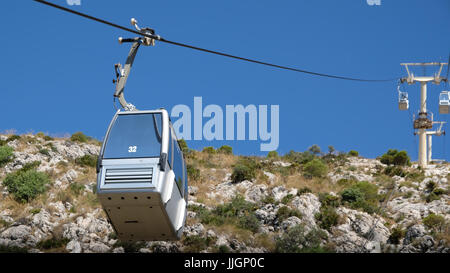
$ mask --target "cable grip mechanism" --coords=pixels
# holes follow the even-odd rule
[[[118,40],[120,44],[127,43],[133,43],[128,55],[125,65],[123,66],[119,63],[114,65],[116,79],[113,79],[113,83],[116,84],[116,90],[113,96],[118,98],[121,105],[126,111],[132,111],[137,109],[133,104],[127,102],[124,97],[124,88],[136,55],[140,45],[151,46],[155,46],[155,39],[146,36],[153,36],[157,39],[161,39],[159,35],[155,35],[154,29],[150,28],[141,28],[139,27],[135,18],[131,18],[131,24],[135,27],[137,31],[143,34],[141,37],[127,38],[119,37]]]

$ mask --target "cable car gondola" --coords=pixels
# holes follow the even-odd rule
[[[450,91],[443,91],[440,93],[439,102],[439,113],[442,114],[449,114],[450,106]]]
[[[409,103],[408,94],[409,93],[400,91],[400,85],[399,83],[398,90],[398,102],[399,110],[408,110],[409,108]]]
[[[124,87],[137,51],[140,45],[154,45],[154,40],[144,37],[130,39],[119,38],[119,43],[128,42],[133,43],[123,70],[120,64],[115,66],[117,75],[115,98],[117,97],[124,110],[118,110],[110,123],[101,148],[97,165],[97,194],[105,212],[119,239],[125,241],[180,240],[186,220],[187,211],[188,181],[185,161],[167,111],[163,109],[153,110],[137,110],[133,105],[126,102],[123,93]],[[155,33],[150,28],[140,29],[137,25],[136,20],[132,19],[132,23],[140,33]]]

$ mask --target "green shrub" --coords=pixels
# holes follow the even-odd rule
[[[312,145],[312,146],[308,148],[308,151],[314,155],[320,155],[321,153],[321,148],[317,145],[316,144]]]
[[[342,201],[350,206],[350,207],[355,209],[360,208],[366,212],[371,214],[377,211],[378,207],[378,204],[380,197],[378,194],[378,187],[375,185],[368,182],[363,181],[355,184],[349,188],[344,189],[341,193]]]
[[[400,243],[401,239],[405,236],[406,231],[400,228],[393,228],[388,240],[389,243],[394,244],[396,245]]]
[[[320,193],[319,196],[319,201],[321,202],[322,206],[338,207],[340,205],[340,201],[338,196],[335,196],[328,193]]]
[[[395,176],[405,177],[406,176],[406,172],[401,168],[403,167],[397,166],[389,166],[384,170],[384,174],[385,174],[392,177]]]
[[[185,140],[184,139],[180,139],[179,138],[178,143],[182,151],[185,156],[189,153],[189,149],[187,144]]]
[[[298,225],[289,229],[287,232],[276,238],[276,247],[275,252],[282,253],[300,253],[327,252],[331,252],[331,249],[323,247],[321,245],[322,240],[326,239],[326,234],[320,230],[314,229],[305,235],[305,230],[302,225]]]
[[[316,158],[311,161],[305,164],[303,169],[304,171],[305,176],[310,177],[323,177],[327,174],[328,170],[328,166],[321,160]]]
[[[219,148],[217,150],[218,153],[226,154],[230,155],[233,154],[232,147],[227,145],[224,145]]]
[[[218,253],[229,253],[231,252],[230,248],[226,245],[220,245],[217,250]]]
[[[221,216],[214,213],[214,211],[210,211],[207,209],[203,207],[196,207],[195,209],[191,208],[197,213],[197,217],[199,218],[201,223],[205,224],[209,224],[217,226],[222,226],[225,222],[225,218]]]
[[[214,154],[216,153],[216,149],[215,151],[214,147],[210,146],[206,147],[204,147],[202,151],[203,152],[210,154]]]
[[[38,195],[46,191],[47,186],[50,182],[49,178],[46,173],[39,172],[33,169],[27,170],[20,170],[13,173],[8,174],[4,180],[3,185],[7,187],[9,193],[13,194],[16,200],[23,202],[27,202],[33,199]]]
[[[435,191],[434,190],[437,186],[437,184],[435,182],[431,181],[429,181],[426,185],[426,191],[431,193],[431,192]]]
[[[415,171],[407,173],[406,178],[410,179],[417,182],[422,182],[424,180],[425,176],[423,172],[424,171]]]
[[[279,156],[277,152],[278,151],[270,151],[269,153],[268,151],[267,158],[278,158]]]
[[[358,157],[359,156],[359,152],[354,150],[350,150],[348,153],[349,156],[354,157]]]
[[[57,148],[55,147],[53,143],[49,143],[45,144],[45,146],[50,148],[51,150],[52,151],[56,153],[57,152],[58,152]]]
[[[192,236],[188,236],[183,239],[183,245],[185,246],[184,251],[188,253],[198,253],[203,250],[204,250],[210,246],[214,243],[214,239],[210,237],[203,237],[196,235]]]
[[[320,211],[320,212],[315,214],[315,217],[318,222],[319,226],[323,229],[325,229],[331,232],[331,227],[335,226],[338,224],[339,220],[339,216],[334,207],[326,206],[322,205]]]
[[[436,185],[432,186],[432,190],[428,195],[426,195],[425,199],[428,203],[436,200],[440,200],[440,199],[442,195],[447,193],[447,191],[441,188],[436,188]],[[428,191],[431,190],[431,189],[428,189]],[[433,181],[432,183],[434,183]]]
[[[81,166],[83,166],[96,167],[97,163],[98,157],[97,155],[85,155],[81,157],[75,159],[75,163]]]
[[[52,238],[46,240],[40,241],[37,245],[38,248],[41,249],[50,249],[59,248],[65,246],[70,240],[66,238],[57,239],[57,238],[52,237]]]
[[[440,200],[441,196],[437,195],[433,193],[431,193],[427,195],[426,194],[425,201],[428,203],[432,202],[436,200]]]
[[[6,141],[7,143],[12,141],[21,139],[21,136],[17,135],[12,135],[8,137]]]
[[[410,158],[407,153],[406,151],[399,151],[398,153],[394,155],[393,160],[393,164],[399,166],[411,165],[410,164]]]
[[[38,214],[41,210],[41,208],[34,208],[30,210],[30,213],[34,215],[34,214]]]
[[[200,174],[200,170],[192,165],[191,164],[187,164],[187,173],[189,178],[198,181],[196,180],[200,180],[201,176]]]
[[[262,200],[261,202],[264,204],[275,204],[277,203],[273,197],[274,196],[269,195],[266,195]]]
[[[54,140],[54,138],[50,136],[46,135],[45,137],[44,135],[44,140],[46,141],[50,141]]]
[[[397,150],[395,150],[389,149],[387,153],[383,154],[380,159],[380,162],[384,164],[389,165],[393,164],[393,158],[394,156],[397,152]]]
[[[346,188],[348,189],[344,189],[341,193],[342,199],[344,202],[353,203],[358,202],[364,200],[364,195],[359,189],[351,188]]]
[[[45,133],[41,132],[37,132],[39,133],[36,133],[36,137],[44,138],[45,137]]]
[[[50,156],[49,150],[45,148],[43,148],[39,150],[39,153],[44,154],[42,155]]]
[[[258,232],[260,227],[260,223],[254,212],[250,211],[245,211],[247,212],[243,212],[241,216],[239,216],[239,218],[237,226],[243,229],[249,230],[253,232],[254,233]]]
[[[252,203],[245,200],[243,196],[237,195],[231,201],[231,202],[217,206],[214,210],[214,213],[220,216],[226,217],[236,217],[240,215],[241,213],[250,212],[254,211],[257,207]]]
[[[303,187],[299,189],[297,193],[298,197],[299,196],[306,193],[310,193],[313,191],[309,188],[307,187]]]
[[[413,196],[413,192],[411,191],[406,192],[403,196],[405,199],[408,199],[412,197]]]
[[[342,178],[337,181],[337,183],[339,186],[348,187],[353,185],[357,183],[357,181],[352,179],[348,179]]]
[[[4,146],[0,146],[0,167],[4,166],[6,164],[12,160],[14,154],[13,153],[13,148],[6,145]]]
[[[276,218],[277,217],[279,222],[281,223],[282,222],[288,218],[294,216],[299,217],[297,218],[302,218],[302,217],[301,213],[297,210],[292,209],[287,206],[284,206],[279,208],[276,214]]]
[[[256,178],[256,172],[257,168],[259,168],[258,164],[253,160],[249,158],[246,158],[239,160],[235,166],[234,166],[231,178],[234,183],[238,183],[243,181],[246,180],[251,180],[255,178]]]
[[[19,170],[19,171],[23,172],[28,170],[32,170],[35,169],[40,166],[41,162],[39,161],[35,161],[27,163]]]
[[[328,147],[328,152],[331,156],[335,151],[335,150],[334,146],[330,145]]]
[[[192,210],[196,212],[198,217],[203,224],[210,224],[218,226],[222,225],[225,223],[233,224],[240,228],[249,230],[253,232],[257,232],[259,230],[260,224],[254,212],[256,210],[256,206],[254,204],[247,201],[241,196],[237,195],[228,203],[219,205],[211,211],[203,207],[191,207]]]
[[[281,203],[286,205],[287,204],[294,198],[294,195],[290,194],[287,194],[286,196],[282,198]]]
[[[28,250],[25,248],[14,246],[12,246],[0,245],[0,253],[28,253]]]
[[[256,175],[255,171],[248,166],[244,165],[236,165],[233,169],[232,175],[231,178],[234,183],[238,183],[243,181],[246,180],[250,180],[254,179]]]
[[[72,182],[74,183],[71,183],[69,187],[72,193],[76,195],[77,196],[81,194],[85,188],[86,187],[82,184],[77,182]]]
[[[118,240],[114,245],[115,248],[119,247],[123,247],[125,253],[138,253],[140,249],[145,247],[146,246],[145,242],[140,241],[134,242],[125,242]]]
[[[89,138],[83,133],[81,132],[77,132],[73,134],[72,133],[71,139],[70,137],[71,141],[86,143],[84,142],[88,142]]]
[[[440,232],[441,231],[445,228],[447,224],[445,219],[443,216],[431,213],[426,217],[422,221],[425,226],[434,231]]]
[[[308,151],[306,152],[296,152],[291,150],[288,154],[284,155],[284,157],[286,160],[300,164],[305,164],[309,162],[315,158],[315,155]]]
[[[382,163],[388,165],[394,165],[401,166],[410,165],[410,158],[408,155],[406,151],[398,151],[395,149],[389,149],[386,153],[381,156],[380,161]]]
[[[435,188],[432,193],[436,194],[437,195],[442,195],[447,193],[447,191],[441,188]]]

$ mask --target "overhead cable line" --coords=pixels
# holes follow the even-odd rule
[[[117,28],[133,33],[166,43],[191,49],[204,52],[244,61],[263,65],[296,72],[304,73],[312,75],[331,78],[345,80],[365,82],[385,82],[396,81],[400,78],[382,79],[367,79],[348,77],[329,74],[314,72],[302,69],[274,64],[257,60],[247,58],[233,55],[221,52],[198,47],[165,39],[158,35],[140,32],[105,20],[94,17],[90,15],[86,14],[52,3],[42,0],[33,0],[35,1],[58,9],[74,14]]]

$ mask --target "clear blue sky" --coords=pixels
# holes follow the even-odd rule
[[[289,1],[235,0],[218,1],[204,0],[180,1],[104,1],[82,0],[82,6],[68,6],[64,0],[52,0],[56,3],[127,26],[131,17],[137,18],[141,26],[151,26],[162,36],[168,39],[243,56],[320,72],[365,78],[388,78],[406,75],[399,62],[446,61],[450,52],[450,0],[382,0],[381,6],[369,6],[365,0],[340,1],[330,0]],[[127,98],[141,108],[149,109],[163,107],[170,110],[176,104],[193,105],[193,96],[203,96],[203,104],[217,104],[225,108],[225,104],[280,104],[280,154],[292,150],[302,151],[317,143],[324,151],[329,144],[341,151],[357,150],[365,157],[377,157],[389,148],[406,149],[416,161],[417,153],[408,112],[399,112],[397,105],[396,83],[364,83],[335,80],[279,70],[185,49],[158,42],[157,47],[140,49],[126,89]],[[124,62],[130,46],[117,44],[117,37],[134,35],[30,1],[21,0],[3,2],[0,10],[2,75],[0,121],[0,131],[14,128],[20,133],[44,131],[54,135],[82,131],[101,140],[115,111],[112,102],[114,87],[112,83],[114,62]],[[199,150],[203,146],[230,144],[238,154],[260,154],[258,141],[213,142],[203,141],[189,141],[188,145]],[[428,103],[432,112],[437,113],[439,93],[445,86],[430,85]],[[413,113],[418,109],[419,85],[405,87],[410,94]],[[444,157],[444,137],[434,137],[434,158]],[[450,141],[446,140],[446,160],[450,159]],[[449,121],[449,117],[436,115],[436,119]]]

